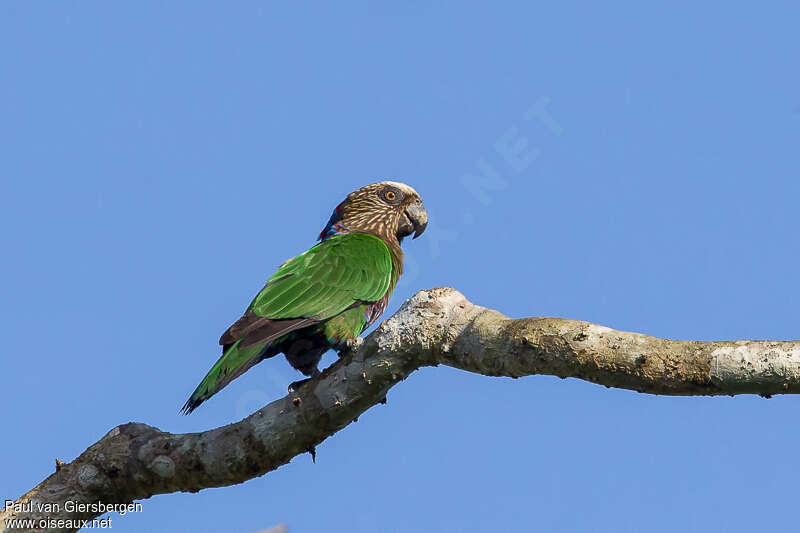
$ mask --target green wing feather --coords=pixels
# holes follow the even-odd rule
[[[389,289],[392,279],[392,262],[388,246],[376,236],[365,233],[354,233],[331,237],[283,264],[253,301],[248,309],[258,316],[271,319],[281,319],[307,317],[322,321],[337,315],[359,301],[371,302],[380,300]]]
[[[188,413],[265,357],[266,350],[292,331],[331,319],[361,302],[375,302],[383,297],[397,277],[387,245],[373,234],[353,233],[329,238],[300,255],[285,262],[269,280],[252,302],[243,316],[226,331],[219,342],[226,347],[223,354],[203,379],[182,409]]]

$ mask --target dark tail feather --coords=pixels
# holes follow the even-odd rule
[[[239,348],[240,341],[235,341],[225,352],[209,371],[184,405],[180,411],[187,416],[200,405],[254,365],[268,357],[274,356],[277,352],[269,347],[266,343],[245,348]]]
[[[265,358],[274,356],[280,349],[275,346],[280,343],[284,336],[294,331],[316,324],[317,320],[310,318],[300,318],[272,320],[260,317],[249,311],[222,335],[220,342],[223,346],[223,354],[207,374],[181,409],[184,414],[188,414],[240,375]]]

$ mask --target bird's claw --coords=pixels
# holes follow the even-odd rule
[[[296,381],[295,381],[289,384],[288,387],[288,392],[293,392],[297,391],[300,387],[311,380],[313,378],[308,378]]]
[[[302,386],[313,379],[319,376],[321,373],[318,368],[314,367],[310,372],[310,377],[290,383],[288,387],[288,392],[294,392],[298,390]],[[309,375],[308,373],[304,372],[307,375]]]
[[[356,352],[360,349],[364,342],[365,341],[361,336],[346,340],[347,349],[351,352]]]

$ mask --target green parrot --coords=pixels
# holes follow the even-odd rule
[[[332,348],[340,352],[359,343],[360,334],[384,312],[403,268],[404,255],[400,245],[404,237],[423,234],[429,220],[419,194],[407,184],[385,181],[365,186],[351,193],[336,208],[318,237],[320,242],[302,254],[283,263],[268,280],[241,317],[221,335],[222,355],[209,371],[182,408],[183,413],[188,414],[254,365],[267,358],[282,352],[293,367],[311,378],[319,374],[318,364],[323,354]],[[308,379],[289,385],[291,391]]]

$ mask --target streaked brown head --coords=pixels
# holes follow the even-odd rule
[[[364,232],[372,233],[386,240],[394,238],[399,243],[405,237],[412,235],[416,238],[425,231],[428,221],[428,216],[419,194],[411,187],[402,183],[390,181],[384,181],[365,186],[349,194],[345,200],[337,207],[331,220],[319,237],[323,238],[334,224],[347,231]]]

